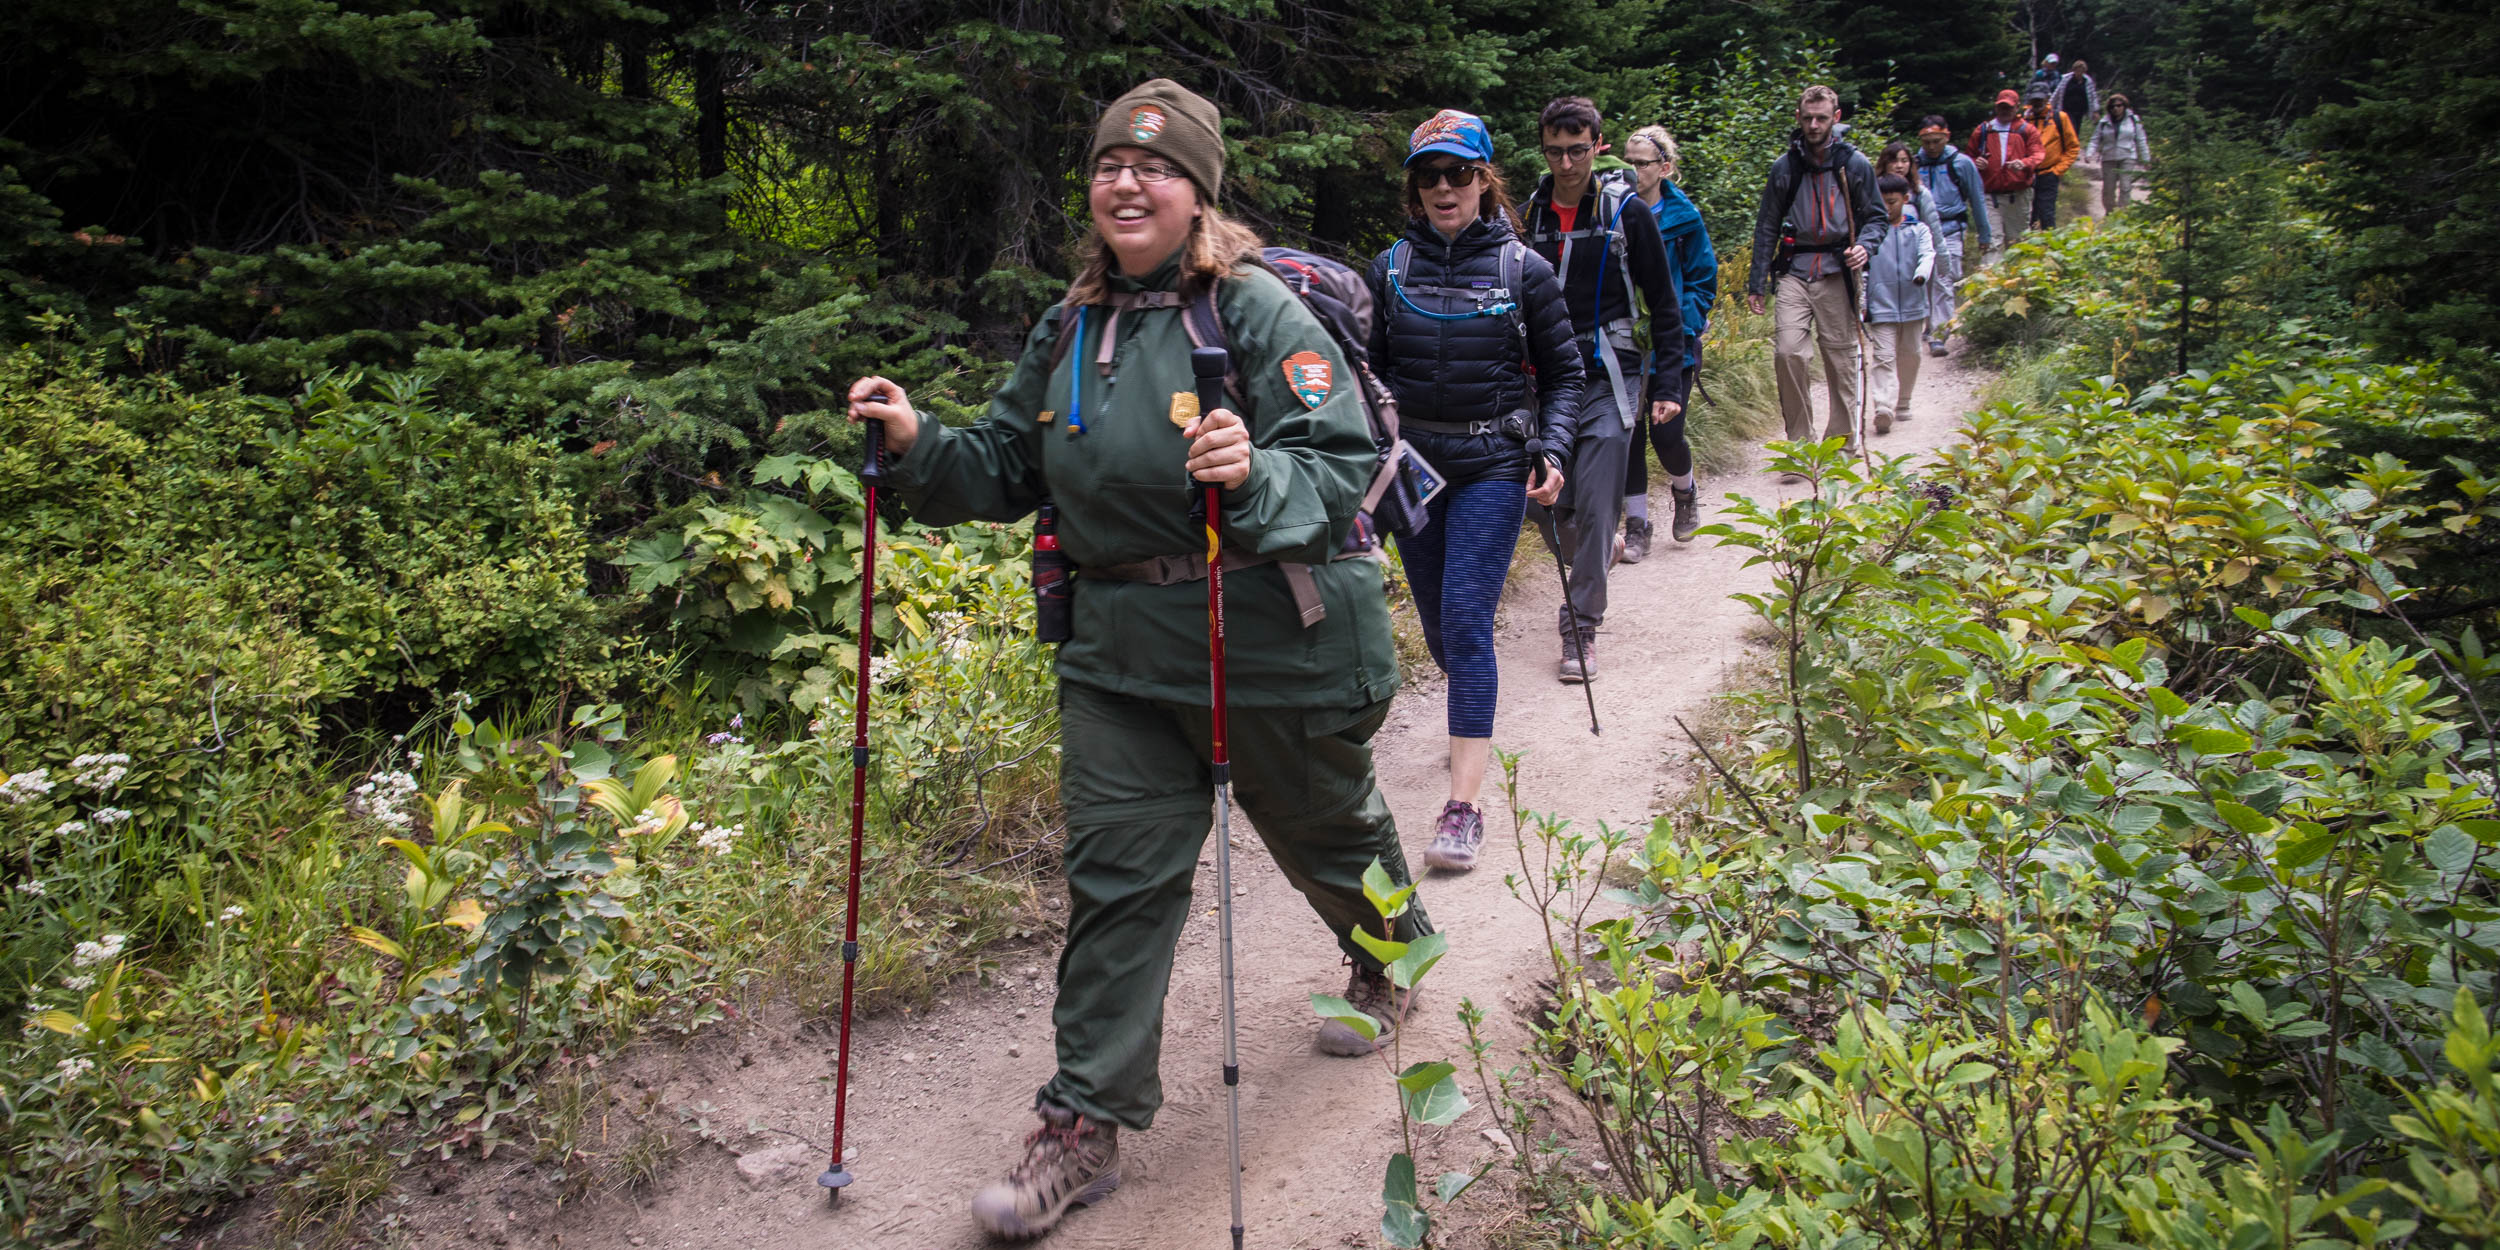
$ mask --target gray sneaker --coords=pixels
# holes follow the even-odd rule
[[[1402,1018],[1412,1009],[1416,991],[1396,989],[1383,971],[1366,968],[1358,964],[1354,967],[1343,998],[1357,1010],[1371,1017],[1379,1026],[1377,1037],[1367,1040],[1347,1026],[1334,1020],[1323,1021],[1315,1043],[1322,1054],[1340,1057],[1356,1057],[1374,1054],[1390,1045]]]
[[[1628,564],[1638,563],[1649,554],[1653,533],[1653,525],[1648,519],[1636,517],[1626,517],[1623,539],[1621,562]]]
[[[1036,1106],[1043,1124],[1027,1137],[1025,1159],[1002,1180],[982,1189],[970,1203],[974,1222],[995,1238],[1019,1240],[1040,1236],[1054,1227],[1072,1207],[1097,1203],[1120,1185],[1116,1125],[1102,1123],[1044,1101]]]
[[[1595,629],[1584,629],[1577,632],[1576,642],[1573,634],[1567,633],[1563,637],[1561,659],[1558,668],[1558,680],[1566,684],[1578,684],[1593,680],[1597,673],[1597,657],[1594,643]]]
[[[1697,484],[1690,487],[1671,487],[1673,509],[1672,536],[1679,543],[1686,543],[1692,540],[1701,523]]]
[[[1463,872],[1475,867],[1483,835],[1482,816],[1475,807],[1452,799],[1444,805],[1434,837],[1422,859],[1427,868]]]

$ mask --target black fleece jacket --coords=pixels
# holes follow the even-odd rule
[[[1504,285],[1502,250],[1516,238],[1506,220],[1480,218],[1449,241],[1423,221],[1412,222],[1404,241],[1375,257],[1368,274],[1376,311],[1370,351],[1373,366],[1398,399],[1405,437],[1455,484],[1485,479],[1527,480],[1529,466],[1522,442],[1499,432],[1479,435],[1439,433],[1416,429],[1414,419],[1456,423],[1500,420],[1508,412],[1533,406],[1537,411],[1533,428],[1552,459],[1568,473],[1585,379],[1561,285],[1549,263],[1524,248],[1520,266],[1526,342],[1521,341],[1518,318],[1505,314],[1442,320],[1424,314],[1471,313],[1477,306],[1471,298],[1422,292],[1419,287],[1489,290]],[[1401,255],[1400,294],[1388,284],[1388,267]],[[1534,362],[1533,386],[1524,366]]]
[[[1674,397],[1684,355],[1685,329],[1675,291],[1673,266],[1650,209],[1635,195],[1626,195],[1619,226],[1629,253],[1631,278],[1650,317],[1650,355],[1646,403]],[[1595,238],[1574,239],[1567,273],[1562,274],[1568,308],[1580,339],[1592,340],[1600,326],[1641,315],[1621,278],[1622,262]],[[1553,177],[1542,177],[1525,210],[1526,234],[1533,241],[1539,232],[1560,232],[1560,220],[1552,210]],[[1602,229],[1609,223],[1596,220],[1601,199],[1596,178],[1592,178],[1578,211],[1577,229]],[[1584,348],[1581,354],[1588,369],[1590,392],[1610,384],[1602,364]],[[1633,376],[1643,370],[1636,355],[1618,354],[1637,398],[1641,389]],[[1533,243],[1535,251],[1560,269],[1560,242]],[[1647,413],[1634,414],[1635,422],[1646,423]]]

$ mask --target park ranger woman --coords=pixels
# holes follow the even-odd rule
[[[1191,514],[1190,476],[1222,484],[1232,784],[1252,825],[1354,964],[1347,998],[1379,1020],[1403,1014],[1377,962],[1347,935],[1358,926],[1381,931],[1359,879],[1375,857],[1402,883],[1408,872],[1369,750],[1398,679],[1379,565],[1340,558],[1374,467],[1374,449],[1356,383],[1334,341],[1282,281],[1259,266],[1259,240],[1217,210],[1224,155],[1217,108],[1171,81],[1154,79],[1123,96],[1099,119],[1089,157],[1092,229],[1083,266],[1063,300],[1029,336],[1013,373],[976,424],[955,429],[919,420],[901,386],[880,377],[861,378],[848,395],[853,418],[885,422],[892,485],[925,524],[1017,519],[1053,502],[1060,546],[1076,563],[1072,638],[1058,651],[1069,916],[1054,1010],[1058,1070],[1036,1097],[1040,1120],[1022,1163],[972,1200],[975,1220],[994,1236],[1035,1236],[1118,1185],[1117,1132],[1148,1128],[1161,1101],[1158,1062],[1165,991],[1212,805],[1204,527]],[[1188,316],[1210,287],[1234,368],[1225,407],[1195,413]],[[1325,1054],[1369,1054],[1376,1044],[1331,1021],[1317,1040]],[[1396,921],[1399,941],[1431,931],[1419,907]]]

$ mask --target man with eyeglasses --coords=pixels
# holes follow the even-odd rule
[[[1777,283],[1774,341],[1775,370],[1786,439],[1799,442],[1813,438],[1810,396],[1812,358],[1819,346],[1828,397],[1828,420],[1822,438],[1845,437],[1852,452],[1857,448],[1858,362],[1857,281],[1884,233],[1887,215],[1876,190],[1872,162],[1832,133],[1839,109],[1835,90],[1816,84],[1801,94],[1790,149],[1773,164],[1758,209],[1747,298],[1752,313],[1763,314],[1774,277]],[[1800,482],[1799,474],[1786,473],[1782,482]]]
[[[1641,446],[1630,435],[1636,421],[1667,422],[1682,414],[1675,396],[1686,337],[1665,246],[1651,212],[1627,179],[1595,177],[1595,159],[1606,150],[1597,109],[1586,97],[1564,97],[1547,104],[1540,117],[1542,151],[1550,171],[1531,196],[1526,213],[1527,242],[1561,274],[1579,348],[1590,367],[1568,479],[1549,526],[1539,524],[1549,542],[1558,542],[1570,568],[1566,599],[1557,616],[1562,642],[1558,678],[1567,684],[1593,680],[1596,670],[1594,639],[1606,611],[1608,571],[1616,553],[1628,459]],[[1636,331],[1644,302],[1650,318],[1646,352]]]

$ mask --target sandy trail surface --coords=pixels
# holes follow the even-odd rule
[[[837,1209],[814,1183],[831,1127],[831,1038],[770,1017],[718,1027],[685,1044],[645,1044],[608,1071],[615,1092],[667,1108],[700,1108],[716,1139],[684,1150],[662,1181],[637,1196],[553,1205],[538,1167],[497,1156],[403,1179],[402,1244],[453,1249],[470,1246],[939,1248],[987,1245],[965,1213],[970,1195],[1019,1159],[1034,1091],[1052,1072],[1051,979],[1056,950],[1009,951],[991,985],[958,984],[930,1011],[880,1016],[856,1032],[849,1138],[858,1180]],[[1743,660],[1751,614],[1729,594],[1766,588],[1766,572],[1706,538],[1681,547],[1665,535],[1666,485],[1656,483],[1657,544],[1648,561],[1616,568],[1595,688],[1605,734],[1592,738],[1581,690],[1555,681],[1557,582],[1549,562],[1518,588],[1501,616],[1499,747],[1521,753],[1524,802],[1585,825],[1646,823],[1692,766],[1675,718],[1695,721]],[[1318,1056],[1308,995],[1341,992],[1345,977],[1335,945],[1238,815],[1234,825],[1247,1245],[1264,1248],[1377,1245],[1381,1169],[1399,1142],[1391,1083],[1379,1062]],[[1229,1244],[1212,842],[1171,984],[1162,1068],[1167,1104],[1152,1131],[1122,1135],[1123,1187],[1101,1205],[1075,1212],[1044,1244],[1061,1247],[1217,1247]],[[1405,1044],[1406,1059],[1465,1058],[1456,1008],[1467,997],[1485,1009],[1497,1068],[1517,1062],[1538,980],[1549,973],[1540,921],[1502,883],[1517,862],[1507,817],[1489,818],[1485,865],[1467,876],[1430,875],[1422,897],[1452,949],[1428,980]],[[1378,770],[1416,864],[1446,793],[1443,687],[1435,673],[1403,690],[1377,745]],[[1956,355],[1922,362],[1917,419],[1874,441],[1878,455],[1920,455],[1952,439],[1986,377]],[[1499,1149],[1483,1132],[1494,1122],[1470,1079],[1474,1109],[1420,1142],[1422,1175],[1470,1167]],[[1797,497],[1805,487],[1779,485],[1758,454],[1748,469],[1704,482],[1706,496]],[[1460,1202],[1447,1244],[1480,1244],[1472,1223],[1497,1216],[1501,1203],[1472,1196]]]

